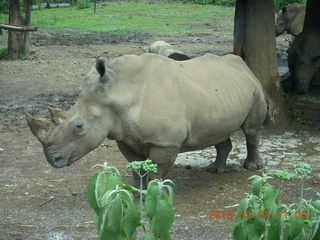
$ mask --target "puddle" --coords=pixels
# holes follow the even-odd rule
[[[264,171],[271,171],[275,169],[288,170],[293,170],[294,163],[303,162],[308,163],[312,166],[313,170],[320,170],[319,162],[320,148],[320,137],[313,136],[308,132],[303,132],[287,131],[281,134],[265,132],[265,129],[261,134],[260,153],[261,157],[264,161],[265,167]],[[215,160],[216,155],[216,151],[214,147],[210,147],[201,151],[183,153],[179,154],[174,164],[197,167],[203,167],[208,166],[211,162]],[[240,170],[243,169],[242,164],[246,157],[246,145],[244,136],[240,131],[231,136],[233,147],[227,161],[227,166],[233,168]]]

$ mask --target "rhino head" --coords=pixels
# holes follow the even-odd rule
[[[97,58],[96,67],[88,74],[78,100],[68,111],[63,111],[49,107],[51,119],[40,118],[36,118],[25,112],[26,120],[32,132],[42,144],[47,161],[55,168],[60,168],[70,165],[77,160],[100,145],[103,140],[111,134],[113,121],[110,109],[106,108],[105,98],[101,96],[105,92],[106,86],[110,84],[110,78],[107,72],[104,58]]]
[[[297,4],[295,3],[282,7],[282,8],[278,13],[276,18],[275,31],[277,37],[286,31],[289,34],[296,36],[302,31],[304,21],[305,11],[305,5],[301,4]]]

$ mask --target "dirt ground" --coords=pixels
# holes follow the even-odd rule
[[[38,116],[48,115],[46,105],[67,109],[76,101],[81,81],[94,63],[96,57],[102,54],[112,58],[126,54],[140,54],[147,51],[150,44],[160,38],[153,34],[140,35],[133,33],[120,37],[102,36],[75,42],[66,35],[53,38],[53,32],[43,30],[33,34],[30,48],[32,53],[28,59],[24,60],[0,62],[0,225],[0,239],[44,239],[49,232],[65,232],[70,239],[96,239],[96,233],[93,222],[93,213],[86,200],[86,186],[88,178],[94,173],[90,166],[105,161],[118,168],[127,183],[131,183],[132,179],[131,173],[125,169],[127,162],[117,148],[115,142],[107,140],[99,147],[71,166],[61,169],[53,169],[46,161],[40,144],[28,129],[23,114],[24,109]],[[231,219],[209,219],[210,211],[236,210],[235,206],[248,190],[248,177],[262,172],[257,171],[249,172],[242,169],[224,174],[211,174],[200,168],[175,165],[167,177],[176,183],[174,207],[175,211],[175,220],[172,232],[173,239],[182,240],[205,239],[232,239]],[[180,38],[167,36],[162,38],[191,56],[201,55],[205,52],[225,53],[232,51],[232,40],[230,36],[215,32],[211,35],[184,36]],[[307,182],[306,199],[316,199],[317,195],[312,189],[319,191],[320,187],[319,170]],[[297,181],[287,185],[287,189],[281,200],[288,203],[298,199]],[[262,134],[272,138],[274,130],[265,128]],[[319,135],[319,129],[315,128],[309,134]],[[277,132],[287,130],[278,128]],[[278,181],[272,181],[278,186]],[[98,45],[95,39],[99,39]]]

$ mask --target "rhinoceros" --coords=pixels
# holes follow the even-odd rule
[[[55,168],[59,168],[70,165],[100,145],[105,138],[116,141],[120,151],[128,161],[141,161],[150,159],[158,165],[158,173],[155,177],[165,177],[176,158],[178,153],[202,149],[214,145],[217,151],[217,160],[208,167],[213,172],[225,172],[227,158],[232,147],[230,135],[241,128],[245,134],[248,154],[243,166],[247,168],[262,168],[263,164],[258,151],[260,128],[264,121],[267,109],[262,88],[260,83],[241,58],[233,55],[218,56],[211,54],[185,61],[178,61],[156,54],[147,53],[139,56],[127,55],[111,60],[102,57],[98,58],[95,65],[86,76],[78,101],[66,112],[50,108],[51,119],[35,118],[26,112],[26,120],[32,132],[42,144],[47,161]]]
[[[293,85],[293,90],[298,93],[303,94],[308,94],[311,89],[312,82],[316,83],[320,83],[320,29],[310,29],[309,30],[305,30],[298,36],[294,39],[293,43],[288,51],[288,65],[290,73],[292,77]]]
[[[183,53],[183,52],[176,49],[170,44],[166,42],[162,41],[155,41],[150,45],[149,50],[150,53],[154,53],[158,54],[171,58],[175,60],[182,61],[191,59],[190,57]]]
[[[304,22],[306,8],[306,4],[300,4],[295,3],[282,7],[282,8],[278,13],[276,20],[275,32],[277,37],[286,31],[289,34],[295,36],[299,35],[302,31]]]

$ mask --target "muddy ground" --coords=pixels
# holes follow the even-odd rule
[[[70,239],[96,239],[96,233],[92,219],[92,211],[89,207],[85,197],[87,180],[94,172],[90,166],[106,161],[118,168],[127,183],[131,183],[132,179],[131,173],[125,169],[127,162],[117,148],[115,142],[107,140],[98,148],[71,166],[61,169],[53,169],[46,161],[40,144],[28,129],[22,112],[26,110],[38,116],[47,115],[46,105],[67,109],[76,101],[81,81],[94,63],[97,56],[103,54],[112,58],[126,54],[140,54],[147,51],[149,45],[160,37],[153,33],[124,33],[120,36],[87,34],[85,39],[71,39],[69,34],[57,34],[46,29],[32,34],[31,47],[31,54],[26,60],[0,61],[0,234],[0,239],[44,239],[49,232],[65,232]],[[204,159],[208,161],[214,157],[214,149],[179,156],[178,164],[170,172],[168,177],[176,183],[174,204],[175,212],[175,220],[172,232],[173,239],[182,240],[203,239],[231,239],[231,219],[208,219],[210,211],[237,210],[235,206],[248,190],[248,177],[262,172],[258,171],[249,172],[239,167],[244,156],[244,137],[239,133],[235,133],[234,150],[229,159],[230,167],[227,174],[209,174],[200,166],[193,166],[188,162],[192,157],[193,163]],[[318,156],[320,151],[319,128],[315,127],[310,130],[284,129],[262,129],[262,149],[267,166],[266,171],[276,168],[293,169],[294,161],[308,161],[315,170],[306,185],[306,199],[319,199],[315,191],[319,191],[320,185]],[[160,38],[174,44],[179,49],[192,56],[200,55],[206,52],[224,53],[232,51],[232,37],[217,28],[212,34],[177,37],[168,36]],[[281,193],[282,202],[291,203],[299,198],[298,182],[294,181],[286,186],[286,191]],[[285,42],[277,43],[280,50],[285,48]],[[294,141],[293,146],[284,144]],[[273,184],[280,185],[274,179]],[[5,44],[3,38],[1,44]]]

